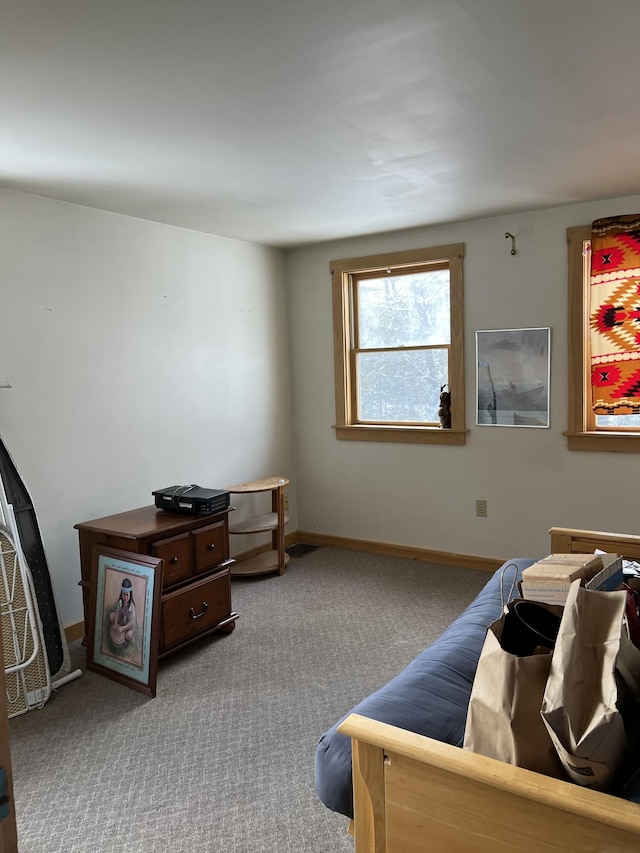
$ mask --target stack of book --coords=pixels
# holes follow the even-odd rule
[[[611,591],[620,587],[623,582],[622,559],[618,554],[552,554],[522,571],[521,593],[524,598],[552,604],[564,605],[571,583],[577,579],[589,590]]]

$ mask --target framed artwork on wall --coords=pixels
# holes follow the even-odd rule
[[[550,328],[536,328],[476,331],[477,424],[484,426],[503,426],[549,428],[550,350]]]
[[[160,608],[163,563],[161,559],[99,545],[94,547],[88,632],[87,637],[87,668],[152,697],[156,696],[156,687],[160,630]]]

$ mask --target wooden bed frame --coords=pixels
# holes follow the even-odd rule
[[[359,715],[349,715],[338,730],[352,738],[354,796],[354,820],[352,825],[356,853],[417,853],[421,851],[492,853],[513,853],[517,851],[578,851],[582,853],[640,851],[640,805],[487,758]],[[640,537],[593,531],[551,528],[551,553],[592,553],[597,548],[632,559],[640,559]]]

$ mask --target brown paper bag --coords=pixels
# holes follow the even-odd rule
[[[623,717],[623,709],[631,704],[635,711],[627,717],[630,723],[637,710],[640,693],[640,654],[629,640],[623,620],[626,603],[626,592],[588,591],[582,588],[579,580],[572,582],[567,598],[542,704],[542,717],[565,769],[572,780],[580,785],[604,789],[612,780],[624,757],[630,741]]]
[[[517,656],[502,648],[502,638],[505,622],[515,603],[511,601],[502,617],[489,626],[474,679],[467,716],[463,748],[517,766],[560,778],[566,778],[552,741],[540,716],[542,700],[551,665],[551,652]],[[559,617],[562,607],[539,604]]]

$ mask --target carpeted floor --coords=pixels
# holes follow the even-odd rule
[[[347,819],[324,808],[314,792],[313,761],[317,738],[356,703],[393,676],[441,633],[476,595],[488,578],[485,573],[324,547],[290,559],[286,574],[232,580],[233,608],[241,615],[233,634],[205,639],[160,662],[156,698],[152,700],[90,671],[58,690],[42,709],[11,719],[10,729],[20,853],[152,853],[156,851],[218,853],[353,853],[353,840],[347,834]],[[78,642],[71,647],[72,666],[85,668],[84,648]]]

